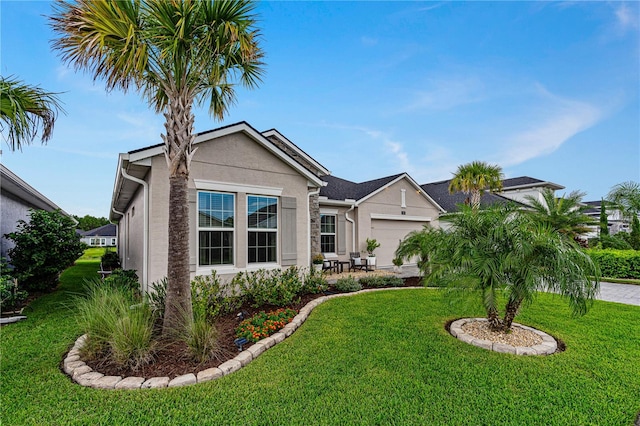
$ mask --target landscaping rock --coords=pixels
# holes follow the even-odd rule
[[[213,367],[215,368],[211,368],[198,372],[197,377],[197,382],[199,383],[213,380],[219,378],[223,376],[223,372],[219,368]]]
[[[261,354],[266,351],[267,347],[260,342],[258,342],[247,349],[252,355],[253,359],[257,357]]]
[[[82,361],[78,360],[79,361],[74,361],[67,363],[64,364],[64,372],[71,376],[73,375],[73,372],[76,368],[87,365]]]
[[[253,354],[249,350],[245,350],[237,355],[234,359],[240,362],[241,366],[243,367],[250,363],[251,362],[253,358]]]
[[[471,343],[472,345],[483,348],[489,350],[493,350],[493,345],[494,345],[491,341],[480,339],[474,339]]]
[[[270,336],[263,339],[258,342],[259,343],[265,346],[266,349],[268,349],[274,346],[276,343],[272,336]]]
[[[87,373],[91,372],[94,370],[93,369],[86,365],[83,365],[73,370],[73,374],[72,377],[75,381],[75,378]]]
[[[166,388],[170,382],[170,378],[168,377],[152,377],[154,378],[147,379],[141,386],[142,389],[155,388]]]
[[[98,379],[91,382],[91,387],[95,388],[104,389],[114,389],[116,384],[122,380],[122,376],[104,376]]]
[[[168,387],[176,387],[185,386],[197,383],[197,379],[195,375],[193,373],[189,373],[189,374],[179,376],[173,379],[168,383]]]
[[[276,344],[282,342],[286,337],[284,333],[278,332],[276,333],[275,333],[271,336],[270,336],[274,341]]]
[[[98,372],[93,371],[74,377],[74,379],[79,385],[84,386],[91,386],[91,383],[96,380],[101,378],[104,377],[104,374]]]
[[[63,365],[66,370],[68,364],[72,362],[79,361],[81,361],[79,355],[69,355],[64,359],[63,364]]]
[[[145,382],[145,378],[141,377],[126,377],[115,385],[115,389],[137,389],[141,388],[141,385]]]
[[[501,343],[493,343],[493,345],[492,350],[496,352],[503,353],[510,353],[515,354],[516,352],[515,347],[513,346]]]
[[[534,349],[530,347],[516,347],[516,355],[538,355],[537,351]]]
[[[223,373],[223,375],[227,375],[232,373],[240,369],[242,366],[239,361],[233,359],[228,361],[227,361],[222,364],[218,367]]]

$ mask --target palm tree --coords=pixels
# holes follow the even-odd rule
[[[590,231],[589,226],[596,223],[592,218],[584,213],[589,207],[580,202],[586,193],[578,191],[573,191],[567,196],[566,194],[561,197],[556,197],[553,190],[549,188],[544,188],[542,193],[543,201],[531,195],[524,196],[531,208],[529,213],[534,219],[551,227],[551,228],[564,235],[571,240],[576,240],[580,235]]]
[[[436,263],[441,266],[431,276],[427,277],[427,281],[439,280],[450,283],[457,288],[471,287],[479,293],[491,327],[495,330],[509,329],[521,306],[534,300],[537,291],[544,290],[560,293],[567,298],[575,314],[586,314],[589,301],[594,298],[598,287],[598,270],[588,255],[548,225],[536,221],[512,205],[494,207],[481,211],[476,211],[465,205],[460,213],[447,216],[444,220],[451,223],[451,229],[443,235],[435,254]],[[504,310],[504,317],[500,319],[499,298],[501,293],[506,295],[507,301]],[[595,282],[591,281],[590,276],[596,276]]]
[[[395,253],[396,257],[408,262],[411,258],[418,257],[417,265],[423,276],[430,275],[436,266],[433,262],[434,258],[434,252],[438,249],[438,245],[442,237],[443,230],[439,228],[432,228],[425,225],[423,229],[419,231],[412,231],[401,241]]]
[[[607,196],[607,200],[616,205],[626,217],[631,217],[640,214],[640,183],[632,181],[627,181],[613,186]]]
[[[502,190],[502,181],[504,178],[501,167],[497,165],[492,165],[485,162],[477,161],[473,162],[459,166],[449,186],[449,192],[453,193],[458,191],[462,191],[470,197],[470,203],[474,210],[479,210],[482,191],[488,189],[492,192]]]
[[[41,142],[44,144],[51,138],[56,118],[59,111],[64,112],[59,101],[57,94],[48,92],[37,86],[30,86],[21,81],[14,78],[0,77],[0,129],[4,131],[6,126],[9,130],[5,139],[11,150],[21,150],[23,145],[29,145],[37,135],[41,126],[42,128]]]
[[[51,18],[52,27],[58,37],[54,42],[54,48],[60,51],[64,61],[92,73],[95,80],[105,79],[107,90],[120,89],[127,91],[132,85],[157,112],[165,115],[164,151],[169,171],[169,199],[167,295],[163,331],[165,336],[183,329],[192,317],[189,263],[189,218],[187,190],[191,161],[196,151],[193,147],[194,105],[208,104],[211,116],[222,119],[231,103],[235,101],[235,80],[247,88],[256,87],[263,72],[263,52],[259,45],[259,32],[255,25],[254,4],[246,0],[222,1],[208,0],[80,0],[73,2],[58,0]]]

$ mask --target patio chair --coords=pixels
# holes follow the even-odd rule
[[[368,271],[368,266],[367,259],[361,257],[360,252],[350,252],[350,264],[349,271],[355,271],[356,269],[363,270],[366,272]]]
[[[323,259],[322,269],[323,273],[326,269],[327,270],[331,272],[333,271],[338,272],[338,256],[334,253],[323,253],[324,261]]]

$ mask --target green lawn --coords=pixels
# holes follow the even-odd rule
[[[79,387],[60,371],[61,359],[80,332],[67,305],[70,293],[82,291],[82,276],[96,274],[98,266],[95,260],[85,259],[63,274],[61,290],[34,302],[26,320],[1,329],[0,393],[1,424],[133,424],[269,424],[385,424],[632,425],[640,407],[640,308],[598,301],[586,317],[572,319],[565,302],[555,295],[544,294],[516,320],[544,330],[567,342],[566,352],[546,357],[524,357],[490,352],[461,342],[448,335],[442,325],[450,318],[482,314],[473,308],[449,305],[438,290],[425,289],[379,292],[332,300],[317,307],[300,330],[240,371],[219,380],[185,388],[135,391],[106,391]]]

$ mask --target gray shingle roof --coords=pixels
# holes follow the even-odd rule
[[[403,173],[398,174],[377,179],[360,183],[353,182],[330,175],[321,177],[323,181],[327,182],[327,186],[321,188],[320,196],[325,196],[329,199],[334,200],[341,200],[350,199],[359,200],[363,198],[403,175]]]
[[[502,180],[503,188],[507,188],[517,186],[535,184],[544,183],[544,181],[526,176],[519,177],[506,179]]]
[[[429,183],[421,185],[421,188],[443,208],[448,212],[452,212],[459,211],[458,204],[464,204],[468,197],[464,192],[457,192],[453,194],[449,194],[449,185],[452,180],[445,180],[443,181]],[[481,202],[481,207],[484,207],[497,204],[503,204],[511,202],[515,204],[515,201],[506,198],[497,194],[489,193],[482,193]]]
[[[108,236],[116,236],[116,224],[108,224],[88,231],[82,232],[82,236],[88,237],[95,236],[99,236],[103,237]]]

